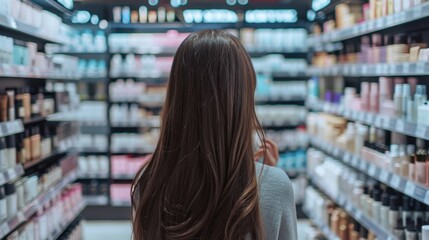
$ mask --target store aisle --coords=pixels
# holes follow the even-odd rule
[[[103,240],[107,239],[112,240],[120,240],[131,239],[131,226],[129,221],[85,221],[83,225],[84,226],[83,230],[84,238],[83,240]],[[305,234],[309,226],[309,222],[301,219],[298,223],[298,240],[306,239]]]

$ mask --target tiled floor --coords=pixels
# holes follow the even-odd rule
[[[83,227],[84,225],[84,240],[126,240],[131,239],[131,226],[129,221],[85,221]],[[300,220],[298,223],[298,239],[301,240],[306,239],[305,236],[306,230],[308,226],[308,222]]]

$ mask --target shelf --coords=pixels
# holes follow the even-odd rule
[[[125,74],[112,74],[110,77],[110,79],[114,80],[119,79],[133,79],[137,81],[142,82],[154,84],[165,84],[169,78],[169,76],[167,75],[158,74],[150,75],[143,75]]]
[[[24,128],[21,120],[11,120],[13,121],[1,122],[0,123],[0,137],[3,137],[15,134],[20,133],[24,131]]]
[[[36,123],[41,122],[46,120],[46,117],[42,116],[38,116],[36,117],[32,117],[28,119],[24,119],[23,121],[24,125],[27,125]]]
[[[349,120],[358,122],[386,130],[401,133],[405,135],[411,136],[427,140],[429,140],[429,125],[425,125],[409,122],[403,119],[395,118],[379,114],[372,113],[360,111],[353,111],[343,108],[336,104],[326,103],[322,101],[317,102],[308,102],[307,105],[310,109],[327,112],[328,113],[339,115]]]
[[[24,163],[24,169],[27,170],[31,168],[33,168],[40,164],[51,161],[51,160],[58,159],[65,157],[67,153],[65,152],[61,152],[53,151],[52,153],[46,156],[38,158],[39,159],[32,160],[26,163]]]
[[[403,63],[386,63],[364,64],[339,64],[326,68],[312,67],[308,70],[312,75],[323,76],[334,76],[357,77],[367,77],[390,76],[424,76],[428,74],[429,70],[429,63],[423,62],[407,62]]]
[[[52,235],[48,237],[48,240],[57,240],[68,228],[81,214],[85,208],[86,206],[85,202],[78,205],[80,206],[74,207],[75,208],[71,211],[73,212],[72,218],[68,221],[62,224],[60,229],[51,234]]]
[[[111,154],[116,155],[143,155],[152,154],[155,150],[155,148],[151,149],[123,149],[113,150],[112,149]]]
[[[117,207],[131,207],[131,202],[129,201],[121,201],[111,200],[111,205]]]
[[[55,39],[51,37],[45,36],[39,33],[39,30],[31,26],[29,26],[14,19],[10,16],[0,15],[0,32],[4,35],[9,36],[15,38],[19,40],[45,44],[49,43],[64,44],[60,39]]]
[[[299,99],[298,98],[294,99],[290,99],[288,100],[283,99],[279,100],[258,100],[257,98],[256,103],[258,105],[303,105],[305,104],[305,100],[303,98]]]
[[[310,74],[308,73],[308,69],[300,71],[274,71],[258,70],[254,70],[258,73],[271,75],[273,79],[274,78],[306,78],[310,77]],[[295,80],[297,79],[292,79]]]
[[[80,132],[84,134],[107,134],[111,131],[109,131],[109,126],[105,125],[95,124],[88,124],[82,123],[80,126]]]
[[[107,83],[107,77],[80,77],[82,78],[77,81],[80,83]]]
[[[262,128],[265,130],[276,130],[274,131],[288,130],[295,129],[301,126],[304,126],[305,124],[305,122],[302,122],[298,123],[286,123],[283,125],[262,125]]]
[[[367,217],[360,209],[356,207],[348,200],[341,195],[338,197],[332,196],[329,191],[325,187],[320,184],[320,180],[313,176],[311,178],[311,182],[326,195],[339,206],[343,208],[352,218],[358,222],[367,229],[372,232],[376,235],[378,239],[396,239],[396,237],[390,233],[377,223],[373,222],[371,218]]]
[[[55,184],[48,190],[41,194],[35,199],[28,204],[23,209],[18,212],[16,216],[4,222],[0,226],[0,238],[2,239],[9,234],[23,223],[27,221],[40,209],[47,203],[48,203],[58,196],[65,188],[69,184],[76,180],[76,172],[72,171],[63,178],[59,182]]]
[[[112,55],[116,54],[125,55],[129,54],[140,55],[153,55],[159,57],[169,57],[174,56],[178,47],[174,47],[176,48],[168,48],[140,49],[121,49],[116,51],[114,50],[109,53]]]
[[[128,180],[132,181],[135,177],[135,173],[134,175],[124,174],[112,174],[112,179],[115,180]]]
[[[81,149],[83,148],[76,150],[78,151],[80,155],[105,155],[109,154],[107,153],[107,149],[101,149],[89,148],[85,148]]]
[[[71,18],[72,14],[72,11],[68,9],[61,4],[60,4],[58,0],[31,0],[34,2],[43,7],[43,9],[44,9],[57,15],[62,18],[67,17],[67,18]]]
[[[4,185],[5,184],[11,182],[24,175],[24,169],[22,165],[20,164],[14,167],[0,172],[0,185]]]
[[[322,43],[326,43],[330,42],[341,41],[360,36],[374,32],[383,30],[415,21],[424,18],[429,17],[429,3],[426,2],[410,9],[406,10],[384,17],[373,20],[366,21],[348,28],[341,29],[319,35],[312,35],[309,37],[308,44],[311,45],[316,45]]]
[[[312,136],[311,138],[311,145],[325,152],[335,158],[377,180],[384,184],[393,188],[401,192],[406,195],[426,204],[429,205],[429,188],[427,187],[381,168],[365,159],[364,159],[357,155],[341,149],[316,137]]]
[[[58,52],[53,52],[49,54],[57,54],[73,56],[75,57],[89,59],[103,59],[107,58],[108,54],[105,52],[87,52],[69,51],[62,51]]]
[[[311,222],[315,225],[322,231],[323,235],[329,239],[330,240],[342,240],[333,232],[332,232],[330,228],[324,224],[318,221],[311,217],[311,210],[308,210],[303,208],[303,212],[310,218]]]
[[[109,174],[78,174],[78,177],[76,177],[80,180],[94,180],[92,179],[101,180],[108,180],[109,178]]]
[[[103,206],[108,205],[109,200],[108,197],[108,196],[99,195],[101,196],[84,196],[85,201],[88,206]]]

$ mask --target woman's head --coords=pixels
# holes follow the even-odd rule
[[[254,109],[254,93],[256,85],[256,77],[250,58],[237,38],[222,31],[214,30],[207,30],[192,34],[185,39],[176,52],[171,70],[166,99],[163,108],[161,119],[161,132],[159,141],[152,159],[141,176],[135,179],[134,185],[133,204],[135,215],[133,225],[133,234],[136,239],[242,239],[248,234],[254,239],[262,239],[262,231],[258,205],[258,193],[252,147],[252,137],[255,130],[260,128]]]

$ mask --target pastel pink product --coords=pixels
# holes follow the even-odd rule
[[[369,111],[370,107],[370,84],[367,82],[362,82],[361,85],[361,106],[362,110],[367,111]]]
[[[379,88],[377,83],[371,83],[370,86],[370,98],[369,96],[370,109],[368,109],[372,112],[378,113],[379,111],[379,100],[378,102],[379,96]]]

